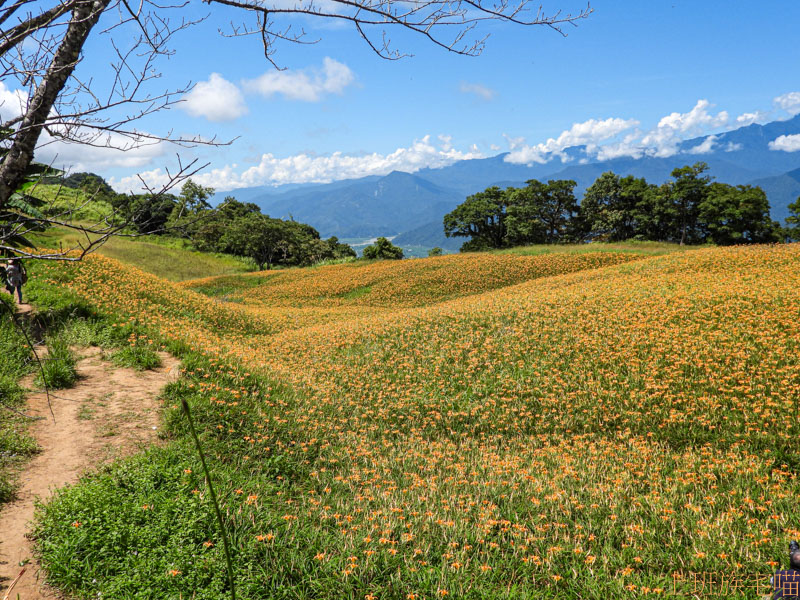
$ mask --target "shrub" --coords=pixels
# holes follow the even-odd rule
[[[133,368],[140,371],[145,370],[154,369],[161,366],[161,360],[157,353],[150,347],[138,345],[134,345],[122,349],[116,352],[112,355],[112,359],[115,364],[119,366]]]
[[[393,245],[386,237],[379,237],[374,244],[364,248],[363,253],[363,257],[366,259],[393,259],[395,260],[404,258],[402,249]]]
[[[72,386],[77,379],[76,362],[75,358],[69,347],[67,336],[62,332],[45,338],[48,350],[48,354],[42,362],[42,371],[37,376],[36,385],[45,385],[53,389],[67,388]]]

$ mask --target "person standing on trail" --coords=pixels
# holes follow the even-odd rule
[[[5,269],[6,281],[6,288],[13,297],[15,289],[16,290],[19,304],[23,304],[22,295],[22,286],[27,280],[27,275],[24,267],[18,258],[10,258]]]

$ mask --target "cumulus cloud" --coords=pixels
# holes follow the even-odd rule
[[[680,141],[686,136],[693,133],[698,133],[723,126],[729,122],[729,116],[726,111],[722,111],[715,115],[710,114],[709,110],[712,106],[708,100],[700,99],[689,112],[683,113],[674,112],[662,118],[656,127],[645,135],[642,139],[642,143],[647,149],[647,154],[658,157],[669,157],[677,153]]]
[[[354,83],[355,76],[348,66],[326,56],[323,61],[322,68],[314,68],[301,70],[269,71],[255,79],[244,81],[244,87],[246,91],[259,94],[268,98],[278,94],[289,100],[297,100],[309,102],[317,102],[327,95],[332,94],[337,94],[341,95],[348,86]]]
[[[481,84],[475,83],[461,82],[459,89],[460,92],[466,94],[471,94],[485,101],[492,101],[497,95],[496,91]]]
[[[704,141],[697,145],[685,151],[690,154],[708,154],[713,151],[717,141],[717,136],[711,135],[706,137]]]
[[[602,145],[598,147],[596,155],[597,160],[602,161],[625,157],[630,157],[636,159],[641,158],[645,153],[645,149],[640,142],[641,133],[638,131],[627,134],[622,140]]]
[[[533,145],[526,145],[517,138],[507,138],[511,146],[511,151],[505,159],[507,162],[528,164],[533,163],[545,164],[555,157],[560,157],[563,162],[567,161],[568,157],[564,150],[569,147],[585,145],[587,153],[595,153],[600,142],[614,138],[623,132],[638,126],[639,122],[633,119],[608,118],[604,120],[590,119],[581,123],[576,123],[568,130],[563,131],[557,138],[550,138],[545,142]]]
[[[35,153],[35,160],[66,171],[79,172],[85,171],[92,172],[102,172],[108,169],[116,168],[137,169],[147,166],[153,160],[164,156],[169,148],[167,142],[159,142],[125,150],[118,149],[130,145],[130,140],[117,134],[113,134],[96,142],[109,145],[108,147],[90,146],[83,144],[67,142],[60,139],[56,140],[43,133]]]
[[[750,125],[754,123],[762,123],[769,119],[769,113],[758,110],[752,112],[744,113],[736,118],[736,124],[742,126],[746,126]]]
[[[193,89],[184,97],[182,102],[179,106],[189,114],[196,117],[202,117],[215,122],[234,120],[246,114],[248,110],[240,90],[236,85],[228,81],[217,73],[212,73],[207,81],[197,83]]]
[[[644,156],[667,157],[678,154],[682,140],[722,127],[729,123],[729,115],[725,110],[715,114],[711,113],[712,104],[707,100],[700,99],[690,111],[684,113],[674,112],[661,118],[655,127],[644,132],[639,129],[639,122],[633,119],[611,118],[603,120],[591,119],[582,123],[575,123],[571,129],[563,131],[557,138],[551,138],[544,142],[532,145],[526,144],[523,138],[515,138],[504,134],[511,150],[505,160],[509,162],[529,164],[534,163],[543,164],[560,157],[563,162],[569,161],[566,149],[572,146],[584,146],[586,158],[604,161],[623,157],[640,158]],[[714,150],[718,137],[712,135],[687,152],[704,155]],[[729,146],[724,149],[731,151],[739,148]]]
[[[782,135],[772,141],[768,145],[770,150],[790,152],[800,151],[800,134],[796,134],[792,135]]]
[[[45,129],[38,140],[34,155],[34,160],[65,171],[79,172],[84,171],[99,172],[112,168],[125,168],[136,169],[148,165],[153,159],[163,156],[167,150],[165,142],[149,143],[137,148],[131,148],[131,140],[117,133],[111,132],[95,138],[92,145],[66,141],[53,136]],[[27,105],[28,95],[24,90],[10,89],[4,82],[0,81],[0,119],[4,122],[22,115]],[[79,129],[71,132],[75,136],[83,132]],[[57,129],[63,126],[52,126]],[[130,148],[124,151],[119,148]]]
[[[789,113],[792,117],[800,112],[800,92],[790,92],[774,98],[775,105]]]
[[[725,152],[732,152],[740,150],[743,148],[743,144],[740,143],[728,142],[724,149]]]
[[[234,164],[195,175],[192,179],[202,185],[210,186],[222,192],[238,188],[266,185],[278,185],[287,183],[326,182],[343,179],[357,178],[373,175],[385,175],[395,170],[413,172],[426,167],[434,168],[446,166],[460,160],[484,157],[474,146],[469,151],[463,152],[453,148],[449,136],[440,136],[438,148],[428,135],[405,148],[400,148],[388,154],[349,155],[339,152],[326,156],[317,156],[304,153],[282,158],[269,154],[263,154],[258,164],[239,172]],[[112,178],[108,182],[118,191],[140,191],[141,183],[138,178],[132,176],[118,179]],[[151,185],[163,184],[167,178],[166,173],[160,169],[139,174]]]
[[[27,105],[28,96],[26,92],[22,90],[14,90],[10,89],[0,80],[0,119],[4,122],[22,115]]]

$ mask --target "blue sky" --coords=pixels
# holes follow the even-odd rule
[[[36,156],[75,170],[92,170],[105,176],[116,188],[137,190],[138,176],[154,182],[164,178],[165,166],[174,169],[176,153],[211,164],[194,178],[221,191],[247,186],[339,179],[449,164],[455,160],[512,151],[511,159],[521,162],[560,160],[559,149],[579,142],[591,145],[600,159],[640,151],[667,156],[678,139],[712,133],[745,124],[785,118],[800,111],[800,45],[796,44],[800,4],[790,0],[762,2],[726,1],[595,0],[592,14],[564,37],[544,27],[526,27],[490,22],[481,31],[490,35],[483,53],[475,59],[451,54],[407,32],[389,32],[396,47],[415,56],[390,62],[374,55],[351,27],[303,19],[298,23],[319,43],[313,45],[279,44],[274,59],[287,70],[277,71],[263,59],[259,39],[223,39],[216,31],[221,24],[240,20],[236,11],[194,2],[187,10],[210,18],[176,37],[175,54],[157,65],[163,74],[152,90],[195,83],[197,87],[180,104],[140,121],[138,128],[155,133],[198,134],[223,140],[238,138],[230,147],[185,149],[162,144],[127,153],[52,144]],[[99,36],[87,50],[78,73],[102,83],[109,63],[107,37]],[[545,12],[582,10],[584,2],[554,0],[543,3]],[[800,150],[800,140],[790,140],[780,151]],[[0,93],[13,93],[13,86],[6,81]]]

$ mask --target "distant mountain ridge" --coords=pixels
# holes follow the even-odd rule
[[[399,245],[440,246],[454,251],[464,240],[445,238],[441,219],[469,195],[491,186],[523,186],[529,179],[572,179],[576,181],[578,198],[603,172],[612,171],[622,176],[633,175],[657,184],[666,181],[674,168],[700,161],[708,163],[709,173],[719,181],[735,185],[744,184],[759,185],[768,194],[773,219],[782,220],[788,216],[787,206],[800,196],[800,153],[771,150],[768,145],[780,135],[800,135],[800,114],[791,119],[759,125],[755,124],[722,133],[685,140],[679,146],[679,153],[667,158],[644,156],[640,158],[623,157],[606,161],[587,160],[586,147],[570,147],[564,151],[572,160],[566,163],[552,161],[545,164],[515,164],[506,161],[507,153],[488,158],[459,161],[447,167],[422,169],[413,174],[395,171],[385,176],[374,176],[325,184],[309,184],[254,188],[217,194],[217,202],[227,195],[258,204],[265,213],[277,218],[291,218],[313,225],[325,238],[334,235],[341,238],[384,236],[397,236],[393,242]]]

